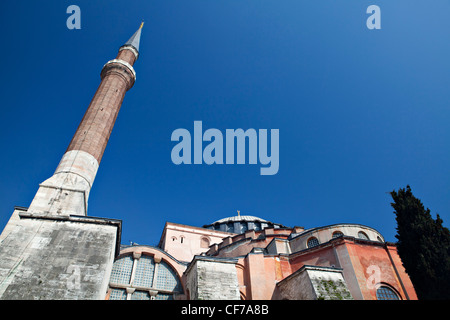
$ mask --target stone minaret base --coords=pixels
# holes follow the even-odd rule
[[[92,184],[99,166],[97,161],[93,156],[86,152],[79,150],[73,150],[65,153],[57,169],[52,177],[41,183],[37,192],[28,210],[28,213],[42,215],[63,215],[67,216],[74,215],[87,215],[87,202]]]
[[[115,220],[98,218],[53,216],[43,217],[28,214],[24,208],[16,208],[7,225],[0,236],[0,300],[100,300],[105,298],[114,259],[118,252],[120,244],[121,221]]]

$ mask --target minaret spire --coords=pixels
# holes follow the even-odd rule
[[[139,54],[139,47],[140,43],[141,31],[143,27],[144,23],[144,21],[142,21],[140,26],[138,29],[132,36],[120,49],[125,48],[129,50],[133,50],[134,49],[136,57],[136,60]]]
[[[125,45],[129,45],[133,46],[139,53],[139,47],[141,32],[144,22],[142,21],[140,26],[136,32],[133,35],[126,43]]]
[[[139,45],[143,22],[140,27],[126,43],[120,48],[116,58],[107,62],[101,72],[101,82],[77,130],[74,135],[53,176],[42,183],[28,210],[29,214],[50,215],[87,215],[87,200],[101,160],[126,92],[133,86],[136,79],[136,74],[133,66],[139,55]]]

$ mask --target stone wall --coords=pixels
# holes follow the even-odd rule
[[[231,235],[228,233],[202,228],[167,222],[166,222],[160,242],[159,247],[171,255],[179,261],[190,262],[195,255],[199,255],[209,250],[209,246],[220,243],[224,237]],[[202,238],[204,242],[202,247]]]
[[[192,300],[240,300],[239,286],[237,278],[236,266],[237,260],[235,259],[224,259],[199,256],[195,256],[185,273],[186,279],[186,287],[189,293],[189,298]]]
[[[278,298],[285,300],[352,300],[352,297],[347,287],[344,279],[342,275],[342,270],[337,268],[309,266],[303,266],[303,267],[277,284],[278,290]]]
[[[120,221],[97,218],[77,217],[40,217],[29,215],[25,212],[19,213],[17,211],[6,227],[0,238],[0,300],[32,300],[45,299],[49,300],[96,299],[104,299],[107,289],[113,262],[120,239]]]

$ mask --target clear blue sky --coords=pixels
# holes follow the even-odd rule
[[[252,0],[76,1],[2,1],[0,13],[2,73],[0,91],[1,102],[0,131],[0,229],[4,227],[15,206],[29,206],[40,183],[52,175],[68,145],[99,83],[102,65],[116,56],[118,48],[127,41],[144,18],[140,57],[135,66],[137,77],[136,85],[127,93],[92,189],[89,201],[89,215],[123,220],[122,243],[157,244],[166,221],[199,226],[236,214],[236,210],[289,226],[315,227],[344,222],[359,223],[378,229],[388,241],[394,241],[396,223],[388,192],[410,184],[415,195],[435,214],[439,213],[448,227],[450,220],[450,26],[448,1],[324,0]],[[280,129],[280,170],[275,176],[260,176],[260,165],[174,165],[171,160],[171,133],[179,127],[192,131],[194,120],[202,120],[204,129]],[[81,30],[68,30],[66,9],[71,3],[81,7]],[[366,8],[373,3],[381,8],[381,30],[368,30]]]

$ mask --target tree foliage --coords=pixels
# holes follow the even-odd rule
[[[433,219],[428,208],[426,210],[420,200],[413,195],[409,184],[407,187],[390,193],[394,202],[390,204],[395,210],[397,225],[397,248],[405,269],[409,276],[414,286],[419,299],[450,299],[450,234],[449,229],[443,226],[443,221],[437,213],[437,219]]]

